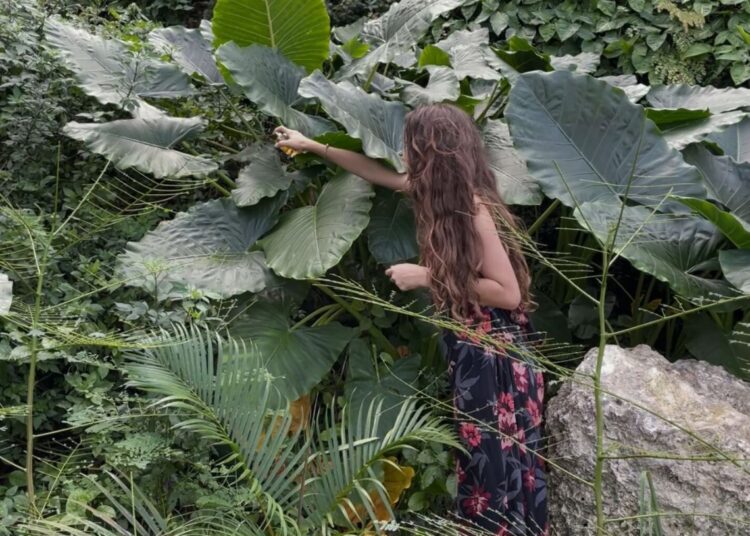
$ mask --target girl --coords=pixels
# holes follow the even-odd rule
[[[516,229],[520,225],[499,196],[478,129],[470,116],[454,105],[436,104],[420,107],[406,114],[403,157],[407,173],[398,173],[361,154],[321,144],[283,126],[276,128],[277,147],[318,154],[372,183],[408,193],[412,199],[416,218],[421,264],[402,263],[391,266],[385,272],[401,290],[428,287],[437,310],[448,310],[453,318],[506,343],[514,343],[515,349],[480,344],[478,337],[444,329],[442,340],[452,387],[456,430],[470,454],[456,453],[457,498],[455,510],[463,524],[497,535],[547,536],[548,532],[545,463],[536,453],[543,449],[542,426],[543,377],[524,357],[528,352],[519,352],[533,330],[526,313],[531,302],[529,271],[518,242],[509,232],[501,240],[488,204],[494,207],[505,225]]]

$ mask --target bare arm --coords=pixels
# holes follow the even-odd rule
[[[514,270],[507,253],[499,237],[495,223],[487,207],[480,203],[478,212],[474,217],[474,225],[480,237],[483,252],[482,256],[481,273],[483,277],[479,278],[476,284],[476,288],[481,304],[512,310],[519,306],[521,299],[520,288]]]
[[[520,305],[521,299],[520,288],[508,255],[497,233],[497,229],[488,209],[480,203],[478,213],[473,218],[473,223],[479,235],[482,249],[481,277],[475,282],[475,289],[479,297],[479,304],[513,310]],[[392,265],[386,272],[401,290],[409,290],[419,287],[429,287],[431,279],[430,270],[424,266],[408,263]]]
[[[324,157],[335,164],[354,174],[359,176],[371,183],[396,190],[405,190],[407,186],[407,175],[390,169],[375,160],[357,152],[333,147],[328,147],[303,135],[297,131],[281,126],[273,131],[280,138],[276,143],[276,147],[289,147],[297,151],[310,152]]]

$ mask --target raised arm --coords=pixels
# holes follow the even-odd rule
[[[273,131],[279,138],[275,145],[280,148],[288,147],[296,151],[313,153],[323,157],[350,172],[361,177],[371,183],[396,190],[405,190],[407,186],[407,177],[405,173],[399,173],[386,167],[375,160],[357,152],[333,147],[329,147],[307,137],[295,130],[280,126]]]

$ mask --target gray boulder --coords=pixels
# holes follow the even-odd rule
[[[607,344],[602,367],[602,389],[630,401],[603,394],[604,450],[610,449],[612,454],[655,454],[676,457],[721,457],[718,453],[679,428],[686,428],[737,461],[680,460],[639,457],[605,460],[603,474],[604,513],[610,518],[639,515],[639,480],[642,471],[650,471],[660,512],[683,513],[660,517],[664,535],[730,536],[750,534],[750,384],[733,376],[722,368],[702,361],[687,359],[672,363],[645,344],[629,349]],[[575,476],[593,482],[595,458],[595,413],[592,383],[597,351],[594,347],[577,369],[576,381],[566,380],[546,404],[545,417],[548,448],[548,479],[551,534],[562,536],[583,536],[594,534],[595,516],[593,489],[578,481]],[[606,524],[607,533],[618,536],[640,535],[638,519]],[[648,409],[675,423],[671,424],[642,408]],[[712,514],[707,516],[682,514]]]

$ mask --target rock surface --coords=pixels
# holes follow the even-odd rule
[[[629,349],[607,344],[602,367],[604,430],[603,450],[612,449],[611,454],[654,454],[673,457],[721,455],[680,428],[689,430],[736,461],[702,461],[638,457],[604,460],[603,479],[604,513],[609,518],[639,515],[640,473],[646,470],[651,474],[659,511],[689,514],[710,514],[727,518],[687,515],[659,516],[664,535],[730,536],[750,534],[750,384],[733,376],[720,367],[696,360],[682,360],[672,363],[645,344]],[[593,482],[595,459],[595,411],[592,385],[597,351],[594,347],[579,366],[574,381],[567,380],[547,403],[545,413],[547,442],[549,499],[551,534],[562,536],[583,536],[594,534],[595,516],[593,489],[574,477]],[[620,536],[639,535],[638,519],[606,524],[607,534]],[[646,408],[675,423],[670,423],[642,408]]]

